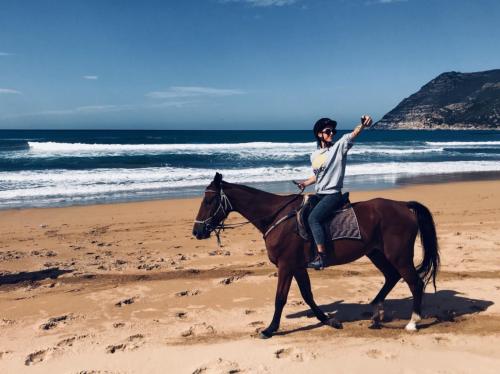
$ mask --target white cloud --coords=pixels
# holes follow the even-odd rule
[[[92,106],[81,106],[76,108],[74,112],[106,112],[119,111],[132,109],[130,105],[94,105]]]
[[[220,1],[224,3],[233,2],[244,2],[256,7],[262,7],[279,6],[277,7],[291,5],[298,2],[300,0],[222,0]]]
[[[13,55],[12,53],[4,52],[0,52],[0,57],[8,56],[12,56]]]
[[[28,117],[47,116],[72,115],[80,113],[98,113],[115,112],[128,110],[132,110],[136,108],[136,106],[130,105],[97,105],[93,106],[82,106],[74,108],[64,109],[57,109],[40,111],[36,112],[16,114],[4,116],[3,115],[3,119]]]
[[[184,101],[169,101],[151,104],[144,105],[145,108],[166,108],[171,107],[180,108],[197,102],[194,100],[186,100]]]
[[[4,88],[0,88],[0,94],[22,94],[21,92],[13,89]]]
[[[409,0],[371,0],[373,1],[369,1],[365,4],[369,5],[376,4],[389,4],[402,2],[406,2]]]
[[[168,108],[180,108],[196,102],[192,100],[190,101],[171,101],[155,103],[141,104],[97,105],[74,107],[76,108],[60,109],[46,110],[35,112],[6,115],[0,118],[5,119],[11,119],[28,117],[49,116],[57,116],[72,115],[85,114],[106,113],[136,110],[142,110]]]
[[[88,80],[97,80],[100,78],[96,75],[85,75],[81,78]]]
[[[146,96],[151,98],[158,99],[184,98],[189,97],[213,97],[228,96],[241,95],[246,93],[242,90],[236,89],[224,89],[207,87],[195,86],[174,86],[164,91],[155,91],[147,93]]]

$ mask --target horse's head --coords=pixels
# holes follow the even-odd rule
[[[232,209],[231,203],[229,201],[222,188],[222,174],[216,173],[213,181],[209,184],[205,190],[204,197],[201,203],[199,211],[195,220],[192,233],[198,239],[206,239],[210,237],[211,232],[217,229],[228,215]]]

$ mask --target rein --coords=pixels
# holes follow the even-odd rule
[[[209,230],[215,233],[217,240],[218,246],[221,247],[220,233],[226,229],[230,229],[240,227],[253,222],[248,221],[231,224],[225,224],[224,222],[227,218],[230,212],[233,211],[233,207],[228,197],[221,187],[220,192],[220,196],[219,205],[215,212],[208,218],[204,220],[196,220],[193,222],[198,223],[205,224]],[[277,226],[284,221],[294,216],[296,212],[292,211],[287,214],[286,216],[282,217],[271,226],[266,231],[263,235],[264,240],[270,232]],[[302,190],[301,193],[296,195],[280,207],[276,212],[269,216],[269,218],[273,219],[285,208],[299,197],[302,196]],[[211,222],[216,216],[220,210],[222,210],[224,217],[217,226],[212,227]],[[219,191],[213,190],[205,190],[205,192],[216,193]],[[258,219],[261,220],[268,218],[268,217],[265,217]]]

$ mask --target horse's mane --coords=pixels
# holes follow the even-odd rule
[[[280,197],[278,198],[297,196],[298,194],[279,195],[255,188],[241,184],[231,183],[224,181],[222,181],[223,185],[224,186],[228,187],[233,186],[244,190],[251,193],[258,193],[264,195],[268,197]]]

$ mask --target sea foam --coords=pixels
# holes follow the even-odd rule
[[[180,168],[165,167],[155,168],[121,169],[96,169],[92,171],[72,170],[53,170],[49,173],[44,171],[0,172],[1,187],[0,196],[0,202],[12,199],[33,199],[41,197],[64,197],[98,195],[108,195],[146,191],[152,191],[171,190],[188,187],[202,187],[208,184],[213,178],[215,172],[221,172],[227,181],[235,183],[254,183],[275,182],[306,178],[313,173],[308,165],[301,167],[264,167],[240,169]],[[372,177],[376,176],[385,177],[389,176],[393,177],[417,175],[430,175],[456,173],[500,171],[500,163],[496,161],[449,161],[447,162],[400,162],[353,164],[347,166],[346,175],[354,177]]]

